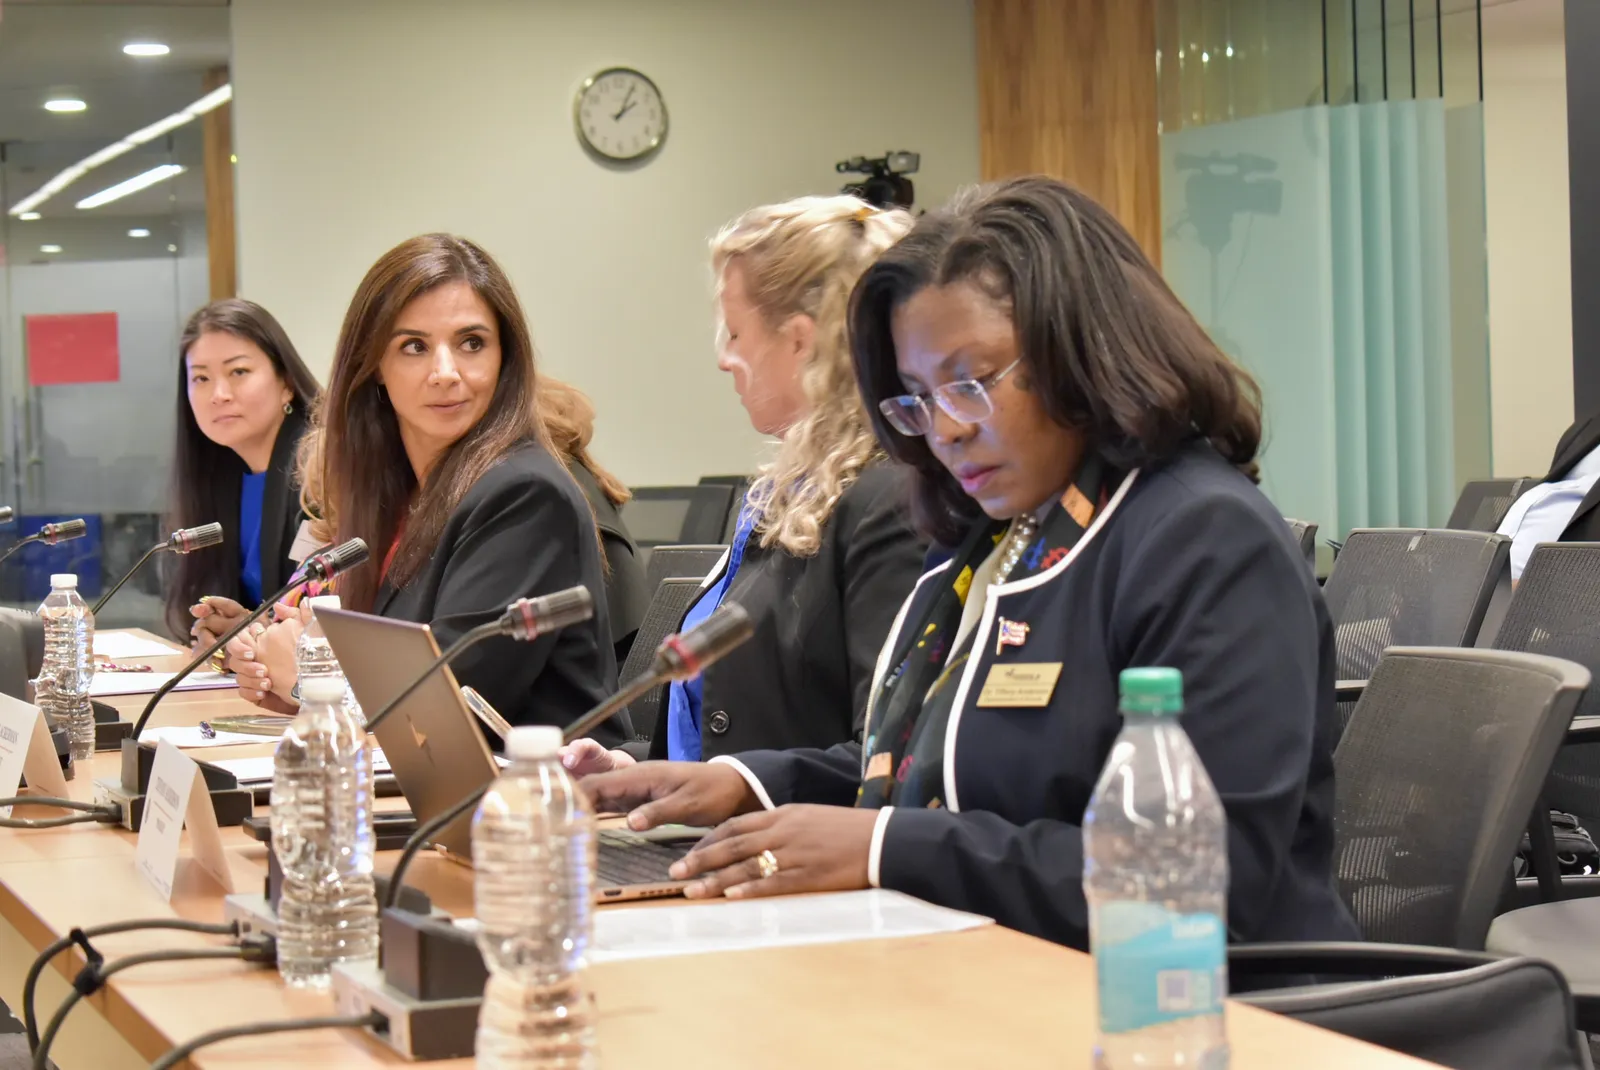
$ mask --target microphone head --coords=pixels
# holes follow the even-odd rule
[[[306,560],[303,569],[306,578],[325,581],[365,562],[369,556],[367,544],[361,538],[353,538],[324,552],[315,554]]]
[[[13,507],[7,506],[0,506],[0,524],[10,524],[15,518],[15,511]]]
[[[52,546],[61,542],[81,538],[87,535],[87,525],[84,519],[72,519],[57,523],[44,525],[40,531],[40,541]]]
[[[691,679],[750,638],[754,631],[754,624],[746,611],[738,603],[726,602],[701,623],[683,634],[668,636],[657,650],[657,665],[670,680],[680,681]]]
[[[169,538],[168,548],[179,554],[185,554],[220,544],[223,540],[223,529],[219,521],[174,531]]]
[[[517,600],[508,607],[503,618],[510,635],[515,639],[527,641],[591,619],[594,613],[593,595],[585,586],[575,586],[552,594]]]

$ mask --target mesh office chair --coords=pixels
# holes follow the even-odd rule
[[[1316,547],[1316,538],[1319,524],[1286,518],[1293,534],[1310,567],[1315,569]]]
[[[1577,704],[1590,680],[1589,670],[1572,662],[1535,654],[1469,649],[1391,648],[1380,661],[1333,756],[1337,775],[1335,878],[1367,940],[1479,950],[1510,877],[1517,846]]]
[[[736,531],[740,510],[746,494],[754,478],[747,475],[704,476],[698,481],[701,486],[712,485],[732,487],[733,494],[723,535],[721,537],[722,541],[732,543]]]
[[[1495,532],[1516,499],[1526,490],[1538,483],[1537,479],[1518,478],[1467,482],[1445,526],[1449,529],[1485,532]]]
[[[621,514],[637,546],[651,549],[666,544],[715,544],[723,538],[733,500],[733,487],[725,485],[710,484],[690,487],[640,487],[632,490],[632,498],[621,507]]]
[[[657,648],[663,639],[677,630],[699,592],[702,579],[697,578],[667,578],[660,583],[636,635],[634,644],[620,675],[621,680],[628,682],[647,670]],[[655,729],[666,689],[664,685],[654,689],[628,706],[636,741],[648,742]]]
[[[1391,646],[1469,646],[1475,641],[1495,593],[1509,597],[1509,539],[1496,534],[1432,529],[1361,529],[1352,532],[1339,553],[1323,593],[1335,629],[1340,687],[1340,725],[1349,722],[1362,682],[1370,676],[1385,649]]]
[[[727,551],[729,547],[722,545],[673,545],[657,547],[653,550],[647,566],[647,590],[657,591],[665,579],[693,579],[698,583],[704,579]]]

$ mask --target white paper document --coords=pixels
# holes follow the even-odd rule
[[[631,959],[900,937],[959,931],[993,924],[992,919],[940,907],[897,892],[875,889],[860,891],[688,904],[676,907],[614,908],[594,912],[594,937],[588,958],[593,964]]]
[[[184,650],[125,632],[112,631],[108,632],[97,632],[94,637],[93,653],[98,656],[108,658],[114,661],[169,656],[186,653]]]
[[[168,672],[97,672],[91,681],[90,696],[95,697],[118,695],[152,694],[176,674]],[[235,677],[229,674],[206,671],[200,671],[192,674],[173,690],[180,691],[231,688],[237,686]]]
[[[274,756],[265,755],[260,757],[208,760],[207,764],[232,773],[241,787],[251,787],[271,783],[274,773]],[[373,765],[374,775],[383,775],[391,772],[387,761],[380,750],[374,752]],[[255,738],[258,743],[261,737]]]
[[[167,742],[181,749],[192,749],[240,745],[275,744],[274,738],[253,734],[222,731],[207,737],[199,726],[163,726],[145,729],[140,738],[141,742],[158,743]],[[290,720],[285,718],[285,728]]]

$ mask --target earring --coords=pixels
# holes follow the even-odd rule
[[[287,415],[292,414],[294,410],[292,400],[284,403],[283,410],[284,414]]]

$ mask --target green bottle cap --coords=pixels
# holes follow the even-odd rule
[[[1122,711],[1126,712],[1163,715],[1182,713],[1182,673],[1174,668],[1152,667],[1148,668],[1132,668],[1122,671],[1119,679]]]

